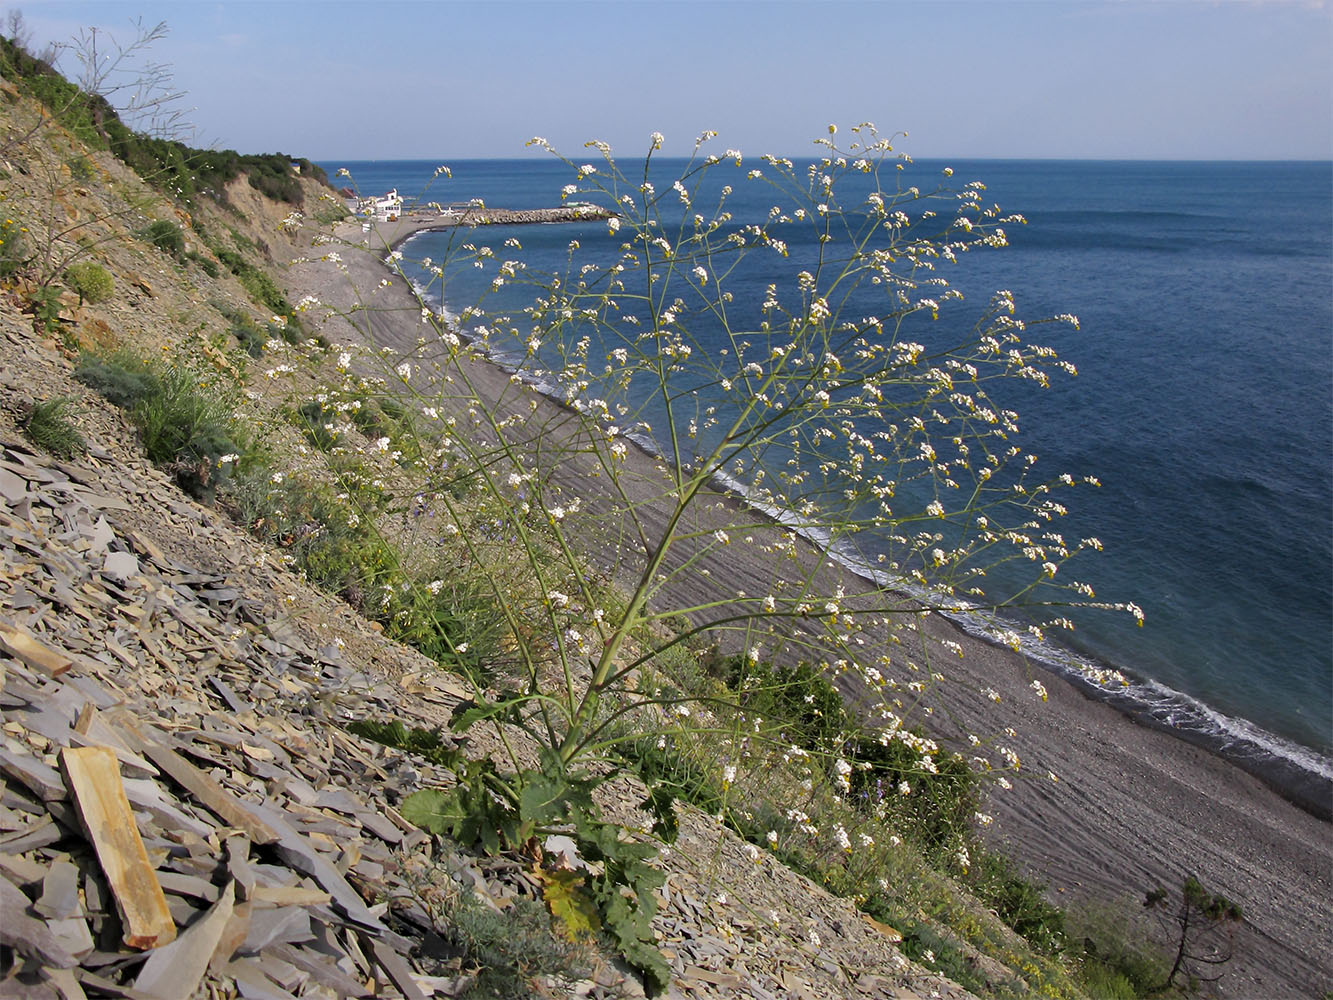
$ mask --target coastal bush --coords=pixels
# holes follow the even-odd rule
[[[370,618],[380,618],[386,584],[392,580],[397,560],[376,533],[373,521],[382,507],[382,500],[353,461],[342,464],[329,484],[260,467],[229,482],[224,499],[238,521],[250,527],[254,534],[283,552],[286,559],[317,587],[341,597]]]
[[[606,239],[573,240],[561,274],[529,272],[514,239],[498,250],[455,232],[446,259],[409,274],[398,254],[386,258],[403,281],[438,288],[479,267],[491,282],[476,305],[460,309],[466,341],[422,300],[423,335],[416,351],[376,350],[364,305],[347,317],[373,347],[367,355],[439,431],[444,461],[468,469],[476,488],[512,511],[504,532],[544,597],[536,632],[496,593],[520,683],[497,692],[479,680],[452,728],[518,726],[538,743],[540,761],[456,762],[457,787],[419,791],[404,807],[428,827],[490,850],[517,849],[532,835],[563,831],[619,881],[584,887],[627,956],[659,987],[666,973],[646,928],[654,906],[643,844],[601,817],[589,795],[597,760],[616,760],[648,730],[669,741],[718,725],[719,716],[694,684],[645,678],[678,647],[699,641],[773,670],[751,691],[743,674],[728,695],[737,720],[730,738],[750,756],[719,760],[725,798],[753,814],[741,777],[774,755],[793,756],[793,732],[814,741],[801,791],[847,818],[819,827],[800,808],[781,822],[829,879],[852,886],[864,874],[846,860],[859,808],[909,822],[900,800],[918,810],[919,840],[966,872],[975,781],[966,758],[924,734],[930,695],[962,648],[933,616],[1025,606],[1030,636],[1070,625],[1063,608],[1092,596],[1066,567],[1096,539],[1066,540],[1054,526],[1065,510],[1053,495],[1077,484],[1071,475],[1040,475],[1034,458],[1016,445],[1017,418],[1003,392],[1006,380],[1041,388],[1068,366],[1032,339],[1040,323],[1075,325],[1073,316],[1020,320],[1013,295],[998,291],[970,322],[958,322],[961,296],[941,273],[945,267],[1007,244],[1003,227],[1023,222],[984,202],[981,184],[903,187],[891,143],[863,124],[844,148],[831,128],[808,168],[771,156],[746,170],[740,152],[697,153],[673,182],[652,159],[626,173],[600,143],[590,164],[566,160],[574,178],[561,195],[608,211]],[[643,769],[658,835],[672,830],[671,801],[681,782],[680,758]],[[1001,780],[1020,765],[1004,731],[967,733],[971,762]],[[469,365],[493,353],[522,358],[504,392],[483,392]],[[729,204],[734,184],[766,185],[775,205],[765,219],[733,219]],[[873,735],[845,725],[838,691],[813,684],[825,672],[865,700]],[[446,494],[433,495],[421,470],[421,486],[465,540],[471,523]],[[999,565],[1031,572],[988,593],[988,572]],[[831,554],[871,561],[868,575],[827,564]],[[776,278],[745,300],[747,266]],[[616,580],[622,597],[610,610],[596,578]],[[573,469],[602,497],[581,507]],[[630,459],[636,441],[661,457],[658,467]],[[564,405],[544,410],[529,383],[541,384]],[[733,563],[752,567],[743,590],[728,578]],[[1002,626],[996,638],[1020,649],[1020,629]],[[750,508],[730,503],[724,483],[746,492]],[[790,710],[786,720],[764,718],[759,707]]]
[[[130,409],[150,395],[160,390],[160,379],[157,367],[130,350],[122,349],[104,354],[84,351],[80,354],[74,373],[76,379],[96,391],[118,408]]]
[[[163,219],[154,221],[142,230],[140,234],[143,239],[157,247],[160,251],[178,259],[182,259],[185,251],[184,235],[180,227],[172,221]]]
[[[210,278],[216,278],[220,275],[220,270],[216,262],[196,251],[190,251],[185,255],[186,259],[194,263]]]
[[[338,442],[340,436],[337,428],[331,421],[325,407],[321,402],[312,400],[302,404],[297,412],[300,425],[311,444],[322,451],[331,451]]]
[[[304,341],[304,331],[296,312],[276,284],[268,275],[238,252],[220,248],[217,252],[218,258],[240,282],[253,302],[272,312],[279,328],[282,338],[292,345]]]
[[[1156,994],[1167,976],[1172,960],[1159,943],[1149,938],[1139,923],[1142,907],[1128,901],[1124,909],[1084,904],[1070,908],[1066,914],[1067,932],[1076,959],[1079,979],[1088,995],[1098,1000],[1135,1000]]]
[[[64,333],[60,317],[63,309],[61,289],[51,286],[40,286],[28,293],[26,310],[32,313],[34,320],[34,327],[40,333],[53,336],[60,336]]]
[[[81,183],[86,183],[93,180],[96,175],[94,165],[88,157],[80,153],[66,160],[66,165],[70,171],[71,179]]]
[[[81,303],[98,304],[110,298],[114,291],[114,282],[111,275],[106,269],[91,261],[70,264],[64,275],[65,285],[79,296]]]
[[[1044,894],[1046,887],[1023,876],[1007,858],[994,852],[979,849],[973,851],[974,864],[967,878],[967,885],[975,895],[994,910],[1006,924],[1044,953],[1055,954],[1063,950],[1067,942],[1064,911],[1046,901]]]

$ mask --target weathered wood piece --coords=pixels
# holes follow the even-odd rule
[[[185,929],[175,941],[153,952],[143,966],[134,982],[135,989],[154,994],[165,1000],[188,1000],[204,975],[232,915],[234,903],[234,888],[230,882],[222,891],[220,898],[205,914]]]
[[[38,670],[52,677],[60,676],[69,670],[73,662],[70,657],[45,645],[23,630],[4,622],[0,622],[0,650],[18,659],[32,668]]]
[[[124,943],[129,947],[143,949],[157,947],[174,940],[176,930],[162,890],[143,844],[121,781],[117,759],[113,751],[101,747],[63,748],[60,757],[61,766],[85,831],[96,852],[101,867],[107,878],[122,921]]]

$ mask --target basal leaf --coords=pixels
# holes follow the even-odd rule
[[[563,871],[540,871],[536,873],[543,884],[543,896],[549,910],[566,936],[575,941],[593,937],[601,925],[596,904],[585,890],[581,872]]]
[[[456,827],[467,817],[459,801],[458,789],[422,789],[410,795],[402,802],[401,813],[405,819],[435,834],[444,835],[453,835]]]

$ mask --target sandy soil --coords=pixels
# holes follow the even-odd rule
[[[1028,663],[1020,655],[969,637],[939,618],[934,627],[963,645],[965,656],[953,662],[935,719],[942,737],[1014,727],[1023,765],[1012,790],[993,792],[988,809],[995,815],[994,835],[1029,872],[1049,882],[1059,900],[1122,901],[1127,912],[1154,885],[1177,886],[1188,873],[1241,905],[1246,918],[1235,942],[1235,955],[1216,991],[1227,997],[1315,997],[1333,989],[1333,838],[1330,824],[1301,811],[1239,768],[1167,734],[1147,728]],[[331,307],[351,313],[355,328],[336,318],[323,329],[333,342],[359,339],[411,354],[423,332],[419,306],[401,280],[381,289],[383,249],[433,222],[410,218],[372,234],[379,253],[359,253],[338,247],[343,262],[314,261],[293,266],[288,274],[291,298],[312,294]],[[568,493],[585,499],[584,538],[590,555],[609,572],[626,579],[637,570],[622,560],[617,532],[623,522],[605,517],[619,501],[607,478],[594,476],[591,458],[555,462],[548,472]],[[671,579],[672,599],[682,607],[738,592],[767,593],[773,564],[742,546],[732,545]],[[504,410],[528,410],[528,393],[491,365],[471,364],[466,372],[477,395]],[[662,472],[653,459],[631,447],[621,482],[631,500],[649,502],[661,492]],[[706,531],[755,518],[724,497],[700,507],[693,528]],[[524,423],[527,432],[566,433],[571,423],[565,410],[542,397]],[[840,571],[807,545],[797,563],[832,581]],[[1028,687],[1035,675],[1043,679],[1051,698],[1042,705]],[[1000,693],[998,706],[981,693],[986,687]],[[348,227],[345,237],[361,241],[360,227]]]

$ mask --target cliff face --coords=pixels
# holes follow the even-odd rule
[[[300,320],[282,301],[282,266],[309,248],[279,225],[298,206],[269,199],[240,176],[227,183],[225,204],[197,195],[188,206],[156,191],[108,151],[89,149],[33,104],[0,87],[0,200],[12,230],[0,254],[0,701],[4,714],[3,807],[0,811],[0,993],[71,999],[83,995],[219,996],[451,996],[505,979],[555,995],[637,995],[637,982],[591,945],[570,946],[552,939],[534,875],[508,860],[484,860],[422,833],[395,811],[405,792],[450,781],[447,772],[345,733],[349,717],[392,718],[432,729],[445,725],[465,691],[420,654],[384,639],[379,628],[285,569],[284,552],[264,546],[224,514],[180,492],[180,471],[145,458],[142,430],[73,375],[81,347],[175,358],[187,348],[204,390],[248,393],[248,421],[273,429],[267,446],[296,466],[303,444],[248,363],[246,348]],[[737,838],[697,810],[685,809],[655,927],[680,989],[696,996],[970,996],[901,958],[887,929],[772,860],[757,868]],[[42,450],[23,426],[43,404],[62,399],[84,445],[61,459]],[[643,825],[641,788],[625,780],[606,788],[606,809],[631,827]],[[301,211],[312,217],[327,205],[325,186],[301,177]],[[105,297],[74,277],[90,264],[110,277]],[[982,978],[1010,975],[975,956]],[[729,904],[715,890],[720,871],[731,889]]]

